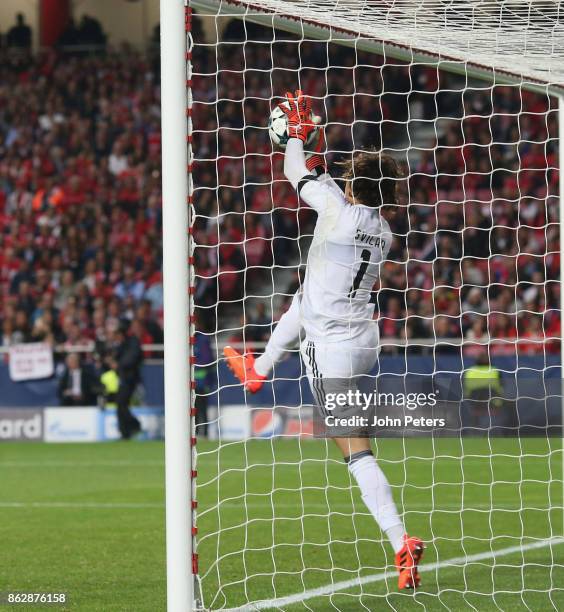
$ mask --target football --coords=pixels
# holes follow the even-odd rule
[[[288,130],[287,118],[285,114],[279,106],[276,106],[272,111],[269,119],[268,126],[269,135],[272,143],[281,148],[285,148],[289,139]],[[306,143],[306,146],[315,141],[318,132],[317,127],[310,135]],[[313,117],[314,123],[319,123],[321,119],[318,117]],[[286,106],[288,106],[287,102],[282,103]]]

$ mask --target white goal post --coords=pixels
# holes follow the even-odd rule
[[[194,609],[194,579],[192,571],[191,442],[192,433],[190,410],[191,382],[189,340],[190,336],[189,271],[188,146],[187,139],[188,131],[186,110],[188,105],[187,90],[187,67],[190,63],[187,57],[185,17],[186,9],[184,0],[160,0],[161,31],[161,106],[162,144],[163,224],[163,272],[164,306],[167,312],[164,323],[165,424],[167,605],[169,611],[178,612]]]
[[[257,0],[253,3],[234,0],[161,0],[161,98],[162,122],[164,335],[165,389],[167,596],[169,612],[184,612],[201,608],[198,590],[196,552],[193,547],[196,533],[193,472],[195,441],[193,366],[191,344],[194,331],[193,268],[191,177],[192,150],[190,9],[195,9],[205,15],[232,17],[292,33],[309,40],[322,40],[403,61],[434,66],[441,70],[487,81],[496,85],[517,85],[520,89],[558,98],[559,167],[564,157],[564,11],[558,1],[424,0]],[[564,180],[559,181],[559,224],[564,218]],[[560,300],[564,295],[564,274],[560,274]],[[560,266],[564,265],[564,246],[560,239]],[[561,340],[561,363],[564,363],[564,344]],[[298,603],[289,599],[278,605]]]

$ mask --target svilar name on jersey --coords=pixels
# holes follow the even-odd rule
[[[366,245],[371,246],[378,248],[385,249],[385,241],[379,236],[367,233],[359,228],[357,228],[355,237],[355,241],[359,242]]]

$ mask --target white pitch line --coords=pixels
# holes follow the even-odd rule
[[[262,600],[235,608],[224,609],[224,612],[239,612],[255,610],[264,610],[297,604],[307,600],[347,590],[356,587],[397,577],[397,573],[393,570],[367,576],[342,581],[280,598],[269,600]],[[449,568],[453,566],[464,566],[470,563],[493,559],[515,553],[521,553],[525,551],[564,544],[564,537],[554,537],[527,544],[513,546],[497,550],[452,558],[419,566],[419,572],[430,572],[438,569]]]
[[[83,508],[104,509],[131,509],[164,508],[164,503],[146,503],[124,502],[109,502],[105,503],[101,502],[0,502],[0,508],[74,508],[79,509]]]
[[[148,460],[136,461],[127,460],[121,461],[120,460],[114,461],[107,461],[88,462],[50,461],[39,462],[31,461],[0,461],[0,469],[5,468],[49,468],[54,467],[58,468],[107,467],[160,467],[164,466],[164,461],[152,461]]]

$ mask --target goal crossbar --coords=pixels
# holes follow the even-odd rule
[[[564,96],[564,10],[556,9],[553,28],[522,26],[517,18],[512,20],[509,26],[485,27],[485,18],[479,19],[475,13],[470,17],[459,10],[453,13],[460,15],[454,22],[457,26],[449,36],[445,36],[445,29],[431,28],[430,23],[416,8],[429,10],[429,6],[440,3],[415,1],[400,3],[375,0],[362,3],[363,9],[355,14],[353,2],[309,1],[306,6],[285,0],[263,0],[260,4],[235,0],[190,0],[190,6],[208,16],[243,18],[247,21],[317,40],[325,40],[407,62],[434,65],[445,71],[491,81],[498,85],[515,84],[526,90]],[[398,14],[392,19],[394,6]],[[511,45],[514,51],[508,52]]]

